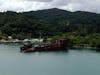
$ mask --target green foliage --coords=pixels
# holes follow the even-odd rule
[[[53,36],[60,35],[64,33],[71,32],[75,32],[83,36],[84,36],[91,33],[100,33],[100,15],[98,14],[86,12],[80,12],[82,11],[74,12],[73,13],[68,11],[67,11],[54,8],[54,9],[43,10],[35,11],[26,12],[18,13],[10,11],[6,12],[0,13],[0,29],[2,33],[8,35],[12,36],[14,34],[18,35],[22,33],[26,34],[30,34],[34,37],[38,37],[39,35],[39,31],[41,31],[43,37],[44,36]]]
[[[5,38],[7,38],[7,36],[11,36],[16,39],[16,38],[21,39],[30,38],[28,39],[35,37],[39,37],[40,35],[40,30],[41,32],[41,36],[43,37],[47,37],[47,36],[52,38],[52,40],[55,40],[61,38],[61,36],[58,36],[64,34],[69,38],[70,42],[70,46],[83,44],[87,44],[94,47],[100,47],[100,18],[100,14],[93,13],[87,12],[80,12],[82,11],[75,12],[71,12],[54,8],[55,9],[42,10],[36,11],[24,12],[18,13],[10,11],[6,12],[1,12],[0,15],[0,39]]]
[[[86,45],[90,47],[99,48],[100,48],[100,34],[94,33],[87,35],[83,36],[79,34],[75,33],[66,33],[66,35],[70,40],[70,42],[68,42],[72,45],[71,46],[77,45],[78,46],[82,45]]]
[[[52,37],[52,40],[57,40],[61,38],[61,36],[57,36],[59,35]]]

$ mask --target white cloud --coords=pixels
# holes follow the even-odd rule
[[[100,3],[99,5],[100,1],[100,0],[0,0],[0,11],[5,11],[9,10],[14,11],[21,11],[19,12],[23,11],[27,11],[38,10],[52,8],[56,8],[54,7],[65,9],[65,10],[76,11],[78,10],[79,12],[79,10],[84,11],[88,11],[100,13],[100,9],[99,11],[100,7]]]
[[[28,1],[33,1],[44,2],[50,2],[54,0],[25,0]]]
[[[63,8],[67,10],[68,9],[70,10],[71,7],[71,11],[79,11],[79,10],[83,11],[87,11],[100,13],[100,9],[99,11],[100,7],[99,9],[100,5],[100,0],[90,0],[92,1],[88,0],[72,0],[68,3],[69,4],[64,7]],[[66,8],[67,6],[68,8]]]
[[[6,10],[15,11],[19,11],[17,12],[21,11],[25,11],[38,10],[42,9],[46,7],[47,2],[31,1],[33,0],[29,1],[30,0],[6,0],[6,2],[3,0],[1,2],[0,0],[1,5],[0,3],[0,11],[8,11]]]

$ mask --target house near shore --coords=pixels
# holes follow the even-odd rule
[[[30,41],[35,42],[43,42],[43,39],[33,39]]]

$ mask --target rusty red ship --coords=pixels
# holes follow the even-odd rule
[[[56,41],[52,41],[40,43],[39,42],[38,46],[33,45],[29,42],[26,43],[28,44],[24,44],[21,48],[20,46],[20,52],[25,52],[23,53],[30,52],[35,52],[48,51],[59,51],[66,50],[67,49],[68,41],[66,38],[62,38],[64,39],[54,40]]]

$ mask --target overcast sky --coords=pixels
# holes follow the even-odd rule
[[[100,0],[0,0],[0,11],[7,11],[7,10],[11,11],[15,11],[19,12],[26,11],[39,10],[53,8],[57,8],[64,9],[70,11],[88,11],[93,12],[100,13]]]

